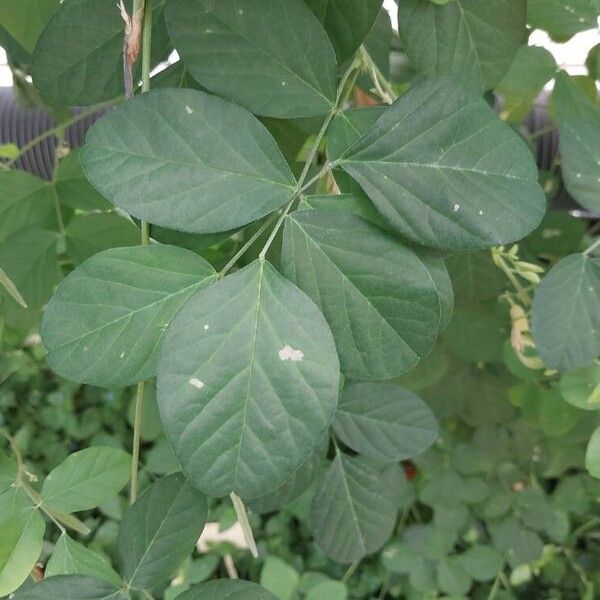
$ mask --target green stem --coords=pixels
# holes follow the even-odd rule
[[[587,256],[593,252],[596,248],[600,246],[600,236],[596,241],[589,246],[583,253],[584,256]]]
[[[295,193],[283,210],[264,247],[259,256],[260,259],[264,259],[270,247],[286,217],[292,207],[294,202],[305,188],[310,187],[304,184],[322,142],[333,119],[337,114],[341,106],[349,93],[347,89],[347,84],[358,68],[357,64],[354,60],[352,64],[344,74],[340,82],[335,103],[325,119],[310,150],[297,184]],[[320,177],[324,171],[321,170],[319,176]],[[314,178],[310,182],[318,180]]]
[[[343,577],[341,581],[345,584],[349,581],[353,574],[355,573],[361,562],[361,560],[355,560],[349,567]]]
[[[152,31],[152,0],[146,0],[144,10],[144,18],[142,40],[142,92],[148,92],[150,88],[151,49]]]
[[[377,92],[381,99],[390,104],[392,104],[396,98],[396,95],[390,83],[381,72],[363,44],[360,50],[360,55],[366,68],[368,71],[375,86]]]
[[[140,448],[142,417],[143,398],[144,394],[145,382],[143,381],[137,384],[135,407],[134,425],[133,432],[132,459],[131,472],[130,503],[132,504],[137,500],[139,485],[139,470]]]
[[[249,548],[251,553],[254,558],[258,558],[258,552],[256,544],[248,518],[244,503],[239,496],[232,492],[230,495],[237,517],[242,529],[245,541]]]
[[[588,531],[600,526],[600,517],[594,517],[576,529],[569,535],[565,544],[566,547],[570,547],[574,545],[581,536]]]

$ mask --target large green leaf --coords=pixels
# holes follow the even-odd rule
[[[434,281],[420,259],[391,236],[356,216],[336,211],[315,209],[293,213],[287,220],[284,236],[282,263],[284,273],[314,300],[325,315],[334,336],[343,373],[355,378],[381,380],[401,375],[415,366],[419,359],[429,353],[436,341],[440,319],[440,305]]]
[[[338,164],[359,183],[380,211],[401,234],[422,245],[440,248],[479,248],[508,243],[519,239],[534,229],[542,219],[545,208],[545,197],[537,181],[538,172],[529,148],[511,129],[499,120],[484,100],[468,93],[449,79],[441,78],[419,84],[397,100],[360,139],[333,164]]]
[[[0,597],[6,596],[18,588],[29,575],[41,553],[45,528],[45,522],[39,511],[31,505],[23,505],[4,520],[0,517]]]
[[[257,584],[243,580],[221,579],[202,584],[191,588],[179,596],[179,600],[277,600],[277,597]]]
[[[117,494],[130,479],[131,459],[129,454],[117,448],[103,447],[92,447],[71,454],[47,476],[42,487],[41,496],[44,502],[54,509],[63,512],[75,512],[93,508]]]
[[[563,371],[568,371],[588,366],[600,353],[600,260],[590,258],[581,254],[575,254],[562,259],[546,275],[536,290],[532,310],[532,332],[538,353],[547,367]]]
[[[15,596],[15,600],[128,600],[130,596],[109,582],[93,577],[78,575],[60,575],[46,578],[41,582],[26,588]]]
[[[13,170],[0,172],[0,242],[23,229],[29,228],[52,229],[57,228],[57,219],[54,206],[54,200],[52,188],[48,183],[23,171]]]
[[[170,246],[140,246],[107,250],[90,258],[69,275],[57,290],[46,310],[42,326],[42,338],[48,353],[48,362],[58,374],[78,382],[108,387],[125,386],[151,377],[155,374],[157,351],[167,326],[173,316],[192,294],[213,282],[217,275],[208,263],[190,251]]]
[[[316,544],[328,555],[335,560],[342,563],[348,563],[358,560],[380,548],[387,541],[393,530],[397,512],[396,492],[382,470],[375,467],[371,462],[359,457],[350,457],[338,453],[320,482],[312,502],[310,517],[310,524]]]
[[[600,364],[596,361],[589,366],[570,373],[565,374],[560,378],[559,387],[562,398],[574,406],[586,410],[600,410]]]
[[[586,452],[585,463],[586,468],[592,477],[600,478],[600,427],[594,431],[594,432],[589,441]]]
[[[558,124],[562,175],[567,190],[581,205],[593,211],[600,211],[600,104],[595,103],[588,98],[564,71],[558,76],[552,98],[555,118]]]
[[[186,473],[198,488],[213,496],[222,496],[232,491],[244,498],[260,496],[275,488],[302,463],[322,438],[332,421],[338,398],[339,368],[334,343],[326,322],[310,299],[263,260],[258,260],[193,297],[179,313],[168,328],[160,355],[157,386],[159,407],[165,429]]]
[[[547,31],[553,39],[563,43],[578,32],[597,28],[598,9],[593,7],[591,0],[527,0],[527,21],[530,26]]]
[[[140,233],[137,227],[129,220],[115,213],[75,215],[69,223],[66,229],[66,241],[67,253],[77,266],[92,256],[104,250],[114,247],[138,246],[140,239]]]
[[[70,0],[62,3],[42,33],[34,50],[32,69],[34,82],[42,97],[51,103],[66,106],[78,106],[91,105],[116,98],[124,93],[122,55],[124,24],[114,0]],[[162,2],[154,2],[153,53],[155,60],[165,59],[168,52],[168,40],[163,17]],[[127,2],[127,9],[131,12],[131,2]],[[139,73],[141,60],[136,64]]]
[[[325,28],[333,45],[340,63],[350,57],[364,41],[372,27],[382,5],[382,0],[306,0],[306,2],[315,15]]]
[[[275,142],[261,123],[247,111],[225,100],[194,90],[162,89],[141,95],[102,118],[89,131],[81,159],[84,170],[91,183],[116,205],[135,216],[155,224],[183,231],[205,233],[230,230],[258,219],[286,203],[294,194],[295,180]]]
[[[104,557],[75,541],[64,532],[59,538],[55,545],[50,558],[46,566],[45,577],[50,577],[58,575],[85,575],[105,580],[117,586],[122,584],[121,577],[117,574]]]
[[[166,15],[168,27],[175,45],[191,74],[207,89],[233,100],[256,114],[277,117],[306,117],[324,114],[331,109],[336,95],[336,65],[335,54],[325,32],[303,0],[235,0],[228,2],[217,0],[168,0]]]
[[[126,512],[119,530],[118,545],[119,564],[121,573],[128,585],[135,589],[150,588],[165,581],[192,551],[205,525],[208,510],[206,498],[191,486],[180,472],[162,478],[145,491],[140,497]]]
[[[0,267],[16,287],[28,306],[32,308],[41,307],[47,301],[60,277],[60,273],[56,253],[58,234],[50,231],[38,229],[23,229],[0,244]],[[0,287],[0,296],[4,292]]]
[[[6,0],[0,3],[0,24],[27,52],[32,53],[39,36],[50,18],[60,6],[60,0]]]
[[[480,90],[493,88],[502,78],[508,69],[519,47],[526,40],[526,0],[495,0],[491,3],[478,0],[457,0],[441,5],[421,0],[402,0],[399,4],[399,27],[402,43],[411,61],[419,71],[426,76],[448,75],[461,80],[472,89]]]
[[[343,442],[357,452],[373,459],[385,462],[396,462],[414,457],[424,452],[436,440],[438,433],[436,419],[427,405],[415,394],[396,385],[377,383],[361,383],[348,386],[344,390],[334,423],[334,430]]]

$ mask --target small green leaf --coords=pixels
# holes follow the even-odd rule
[[[590,258],[581,254],[575,254],[563,258],[548,272],[536,290],[532,310],[532,332],[538,353],[548,368],[567,371],[588,366],[600,353],[600,260]]]
[[[441,560],[437,567],[437,580],[440,590],[452,596],[461,596],[466,594],[471,587],[472,582],[471,579],[460,563],[457,557],[451,556]]]
[[[479,545],[475,545],[470,548],[459,556],[459,561],[462,567],[468,574],[473,579],[481,582],[490,581],[494,579],[502,567],[504,561],[501,553],[491,546]]]
[[[305,598],[305,600],[347,600],[348,596],[348,591],[344,583],[337,581],[326,581],[319,583],[310,589]]]
[[[23,308],[27,308],[27,304],[19,292],[15,285],[0,267],[0,285],[2,285],[8,294]]]
[[[379,549],[388,539],[392,532],[395,523],[397,511],[396,492],[380,468],[363,458],[338,454],[320,481],[312,503],[310,515],[310,524],[316,544],[329,556],[338,562],[351,563]]]
[[[560,380],[559,385],[560,392],[564,400],[577,407],[586,410],[600,410],[600,364],[595,362],[588,367],[563,375]]]
[[[279,274],[265,260],[258,260],[194,296],[177,315],[168,329],[161,351],[157,383],[158,401],[164,426],[186,473],[198,488],[213,496],[223,496],[233,491],[244,499],[268,493],[300,466],[322,438],[332,421],[338,398],[339,368],[333,340],[323,317],[307,296]]]
[[[530,563],[542,557],[543,545],[541,538],[536,533],[524,528],[522,524],[514,517],[510,517],[498,523],[489,524],[489,528],[494,545],[498,549],[504,552],[509,564],[514,568],[522,564]]]
[[[585,457],[585,466],[590,475],[597,478],[600,478],[600,427],[593,432],[588,444]]]
[[[472,89],[480,91],[494,87],[502,78],[508,69],[519,47],[526,40],[526,0],[495,0],[491,3],[478,0],[455,0],[442,6],[421,0],[402,0],[399,4],[399,33],[406,53],[419,72],[428,77],[448,75],[461,80]]]
[[[344,389],[334,423],[334,430],[343,442],[357,452],[375,460],[386,462],[396,462],[421,455],[437,438],[438,432],[436,419],[426,404],[416,395],[395,385],[379,383],[361,383],[350,385]]]
[[[46,478],[42,487],[41,496],[44,502],[54,509],[66,512],[75,512],[94,508],[109,498],[117,494],[129,480],[131,464],[131,456],[118,448],[98,447],[92,447],[72,454],[58,466],[52,470]]]
[[[59,538],[55,545],[50,558],[46,566],[45,577],[50,577],[58,575],[86,575],[107,581],[119,587],[122,583],[121,577],[117,574],[104,557],[75,541],[64,532]]]
[[[309,7],[325,29],[335,49],[338,60],[341,65],[345,60],[351,57],[363,42],[373,25],[382,5],[382,0],[306,0]]]
[[[220,98],[195,90],[162,89],[143,94],[104,116],[89,130],[81,158],[86,177],[109,200],[132,215],[160,226],[194,233],[211,233],[230,230],[259,219],[289,201],[295,192],[295,179],[275,142],[263,125],[244,109]]]
[[[231,99],[256,114],[283,118],[316,116],[326,113],[332,106],[336,93],[336,67],[335,54],[323,28],[302,0],[239,0],[225,3],[213,0],[169,0],[166,15],[170,34],[186,66],[194,78],[212,92]]]
[[[0,450],[0,494],[6,491],[13,483],[16,479],[18,474],[18,468],[17,463],[2,450]]]
[[[260,584],[267,590],[273,593],[280,600],[291,600],[296,597],[296,593],[299,581],[299,573],[292,567],[279,558],[274,556],[270,556],[265,560],[260,577]]]
[[[402,245],[393,237],[356,216],[336,211],[315,209],[296,212],[289,216],[285,225],[282,259],[283,272],[316,302],[330,325],[336,344],[343,373],[357,379],[383,380],[399,376],[414,367],[420,359],[431,351],[436,340],[440,321],[440,303],[435,284],[428,270],[415,253]]]
[[[140,240],[140,233],[138,229],[131,221],[113,213],[101,214],[75,215],[69,223],[66,229],[66,241],[67,253],[76,266],[92,256],[102,251],[115,247],[125,247],[138,245]]]
[[[130,596],[109,582],[89,576],[73,575],[60,575],[46,578],[41,582],[26,588],[15,596],[15,600],[128,600]]]
[[[15,160],[19,158],[20,154],[20,148],[15,144],[9,143],[4,144],[0,144],[0,158],[11,160]]]
[[[199,585],[191,588],[179,596],[177,600],[278,600],[277,597],[257,584],[241,580],[225,579],[221,579]]]
[[[192,487],[181,473],[165,476],[147,489],[125,514],[119,530],[118,545],[119,562],[121,573],[128,585],[135,589],[150,588],[165,581],[192,551],[205,525],[207,514],[207,499]]]
[[[107,387],[121,387],[155,376],[158,347],[171,318],[195,292],[213,282],[217,275],[208,263],[190,251],[170,246],[140,246],[136,247],[110,249],[93,256],[72,272],[59,287],[46,309],[42,326],[42,339],[48,353],[47,360],[56,373],[75,381]]]
[[[30,505],[24,504],[17,511],[10,513],[9,517],[3,520],[0,514],[0,568],[0,596],[7,596],[18,588],[25,580],[35,565],[42,551],[45,523],[43,518],[37,509]]]
[[[416,85],[393,104],[365,134],[333,164],[339,165],[358,182],[379,210],[399,233],[417,243],[436,248],[473,249],[508,243],[519,239],[534,229],[542,219],[545,209],[545,197],[538,183],[538,172],[529,149],[508,126],[501,122],[483,99],[467,93],[450,79],[440,78]]]
[[[527,0],[527,22],[532,28],[546,30],[555,41],[564,42],[580,31],[597,28],[598,9],[593,7],[590,0]]]
[[[600,211],[600,104],[592,101],[575,85],[573,78],[562,72],[557,78],[552,98],[554,110],[560,137],[561,172],[567,189],[577,202],[592,211]]]

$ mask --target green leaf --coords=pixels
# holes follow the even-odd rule
[[[397,513],[396,492],[385,477],[381,469],[377,469],[371,462],[359,457],[350,457],[338,453],[328,470],[323,476],[313,499],[310,515],[310,524],[316,544],[329,556],[340,563],[351,563],[379,549],[389,538],[393,530]]]
[[[33,56],[32,73],[36,87],[42,97],[50,103],[63,106],[85,106],[111,100],[123,94],[124,86],[122,60],[124,25],[122,18],[113,0],[70,0],[63,3],[43,31],[35,48]],[[162,13],[162,3],[155,3],[152,37],[154,62],[167,57],[169,44]],[[140,59],[136,70],[138,74],[141,66]],[[127,9],[131,10],[131,2],[127,2]]]
[[[505,291],[507,285],[504,275],[494,264],[489,252],[461,252],[450,256],[447,261],[448,270],[452,281],[452,285],[457,306],[483,302],[487,304],[494,301]]]
[[[296,190],[294,177],[271,136],[260,122],[245,110],[225,100],[194,90],[162,89],[141,95],[103,117],[88,132],[81,159],[86,176],[98,190],[120,208],[137,217],[155,224],[187,232],[210,233],[229,230],[259,219],[289,201]]]
[[[344,583],[337,581],[324,581],[319,583],[310,589],[307,594],[305,600],[347,600],[348,596],[348,591]]]
[[[213,282],[216,276],[211,266],[201,258],[190,251],[170,246],[140,246],[107,250],[92,257],[72,272],[59,287],[47,307],[42,325],[42,338],[48,353],[48,362],[57,374],[79,382],[108,387],[120,387],[150,378],[155,374],[158,348],[167,326],[174,315],[195,292]]]
[[[493,88],[505,75],[519,47],[526,39],[526,0],[496,0],[492,2],[482,2],[478,0],[456,0],[441,6],[421,0],[403,0],[399,4],[399,33],[406,53],[419,72],[428,77],[448,75],[463,81],[469,88],[479,91]]]
[[[580,31],[597,28],[598,10],[593,8],[590,0],[527,0],[527,22],[533,28],[545,30],[555,41],[564,42]]]
[[[593,211],[600,211],[600,105],[589,100],[583,92],[575,84],[573,79],[563,72],[557,78],[552,98],[555,116],[558,125],[561,159],[561,172],[567,190],[579,204]]]
[[[17,589],[29,575],[40,555],[42,550],[45,527],[45,522],[38,510],[30,505],[24,505],[10,516],[0,522],[0,538],[2,542],[0,546],[0,597],[6,596]]]
[[[9,489],[18,476],[18,468],[17,463],[2,450],[0,450],[0,495],[8,489]]]
[[[47,22],[60,6],[60,0],[8,0],[0,4],[0,24],[27,52],[32,53],[39,37]]]
[[[336,211],[315,209],[293,213],[288,218],[285,226],[282,259],[283,272],[314,300],[325,315],[334,336],[343,374],[359,379],[382,380],[398,376],[413,368],[421,358],[430,352],[436,340],[440,319],[440,303],[435,284],[427,268],[415,254],[389,235],[356,216]]]
[[[588,366],[600,353],[600,260],[590,258],[581,254],[575,254],[563,258],[548,272],[536,290],[532,308],[532,332],[538,353],[548,368],[564,371],[568,371]]]
[[[0,267],[0,284],[6,291],[9,295],[14,300],[23,308],[27,308],[27,304],[23,298],[19,291],[15,285],[12,281]]]
[[[310,299],[282,276],[267,262],[259,260],[197,294],[182,309],[169,327],[161,350],[157,386],[159,405],[164,426],[184,470],[198,488],[213,496],[223,496],[233,491],[244,499],[268,493],[300,466],[322,438],[331,423],[338,399],[339,367],[333,340],[324,319]]]
[[[131,459],[129,454],[117,448],[101,447],[91,447],[69,455],[61,464],[54,468],[46,478],[42,487],[41,496],[44,502],[54,509],[70,513],[94,508],[118,493],[130,479]]]
[[[386,462],[396,462],[417,456],[433,444],[438,434],[436,419],[427,405],[416,395],[395,385],[379,383],[360,383],[345,387],[334,423],[334,430],[343,442],[357,452],[375,460]]]
[[[229,579],[221,579],[202,584],[191,588],[179,596],[177,600],[278,600],[277,597],[257,584],[248,581]]]
[[[51,229],[58,227],[54,205],[54,199],[51,186],[46,182],[23,171],[22,170],[0,171],[0,243],[14,234],[28,228]]]
[[[26,588],[15,596],[15,600],[126,600],[131,597],[111,583],[93,577],[77,575],[60,575],[47,578],[41,582]]]
[[[295,569],[276,556],[269,556],[264,562],[260,577],[260,584],[267,590],[273,593],[280,600],[292,600],[295,596],[299,581],[299,574]]]
[[[105,211],[113,208],[111,204],[89,184],[84,175],[80,163],[80,149],[71,149],[68,155],[64,158],[60,160],[54,182],[54,186],[60,200],[60,204],[78,211]]]
[[[533,562],[539,559],[542,555],[543,549],[543,545],[542,541],[536,533],[524,528],[522,524],[514,517],[511,517],[498,523],[489,524],[489,528],[492,538],[495,547],[504,552],[511,567],[515,568],[519,565]]]
[[[483,99],[468,94],[450,80],[442,78],[421,83],[399,98],[360,139],[333,164],[338,164],[360,184],[379,210],[401,234],[417,243],[435,248],[472,249],[508,243],[519,239],[534,229],[542,219],[545,208],[545,197],[537,181],[538,171],[529,149],[513,131],[498,119]]]
[[[0,244],[0,267],[18,290],[28,307],[33,308],[41,307],[47,301],[60,277],[60,273],[56,253],[56,247],[58,240],[58,234],[40,229],[25,229],[12,236]]]
[[[119,530],[118,551],[120,570],[128,585],[135,589],[150,588],[165,581],[192,551],[205,525],[207,514],[207,502],[205,497],[192,487],[181,473],[165,476],[147,489],[125,514]]]
[[[441,560],[437,567],[437,580],[440,590],[452,596],[461,596],[467,593],[471,587],[472,582],[470,577],[463,568],[457,557],[451,556]]]
[[[351,57],[364,41],[373,25],[382,5],[382,0],[305,0],[308,5],[327,32],[335,50],[339,63]]]
[[[569,373],[563,375],[560,380],[559,385],[560,392],[564,400],[577,407],[586,410],[600,410],[600,364],[595,362],[588,367]]]
[[[17,160],[20,156],[20,151],[19,147],[15,144],[11,143],[7,143],[5,144],[0,144],[0,157],[5,159],[12,160]]]
[[[75,215],[69,223],[66,229],[66,241],[67,253],[77,266],[92,256],[104,250],[114,247],[125,247],[138,245],[140,240],[140,233],[138,229],[131,221],[113,213],[101,214]]]
[[[336,65],[335,54],[323,28],[302,0],[240,0],[225,3],[213,0],[168,0],[166,15],[169,31],[185,65],[195,79],[212,92],[231,99],[256,114],[281,118],[317,116],[328,112],[332,107],[336,94]]]
[[[597,428],[592,435],[587,446],[585,458],[585,466],[587,470],[592,477],[600,478],[600,428]]]
[[[501,116],[505,120],[516,122],[521,122],[529,113],[536,98],[545,85],[555,74],[557,67],[555,59],[549,51],[541,47],[524,45],[520,47],[507,73],[495,89],[504,97]]]
[[[465,552],[460,555],[458,559],[462,567],[472,579],[482,582],[493,580],[501,569],[504,561],[501,553],[493,547],[478,544],[471,547]]]
[[[64,532],[59,538],[55,545],[50,558],[46,566],[45,577],[50,577],[58,575],[84,575],[98,578],[118,586],[122,584],[121,577],[117,574],[104,557],[76,542]]]

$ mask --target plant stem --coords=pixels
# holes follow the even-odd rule
[[[145,382],[141,381],[137,385],[133,434],[132,456],[131,475],[130,498],[130,503],[133,504],[137,499],[139,484],[139,469],[140,447],[142,419],[143,395],[144,397]]]
[[[152,0],[145,0],[143,29],[142,40],[142,92],[148,92],[150,88],[151,48],[152,32]]]
[[[582,535],[588,531],[600,526],[600,517],[594,517],[573,531],[568,537],[565,544],[566,547],[572,547]]]
[[[359,566],[361,561],[362,560],[355,560],[349,567],[341,580],[344,584],[348,582]]]
[[[333,118],[337,115],[340,107],[348,96],[347,84],[352,76],[357,72],[358,66],[355,60],[351,65],[344,74],[339,84],[335,103],[325,119],[310,150],[297,184],[295,193],[283,210],[264,247],[259,256],[260,259],[264,259],[284,220],[291,209],[294,202],[308,186],[304,184],[322,141],[325,136]],[[311,180],[311,184],[318,180],[324,172],[322,168],[318,177]],[[325,166],[329,169],[329,164]]]
[[[371,57],[364,45],[360,49],[361,57],[367,70],[368,70],[378,95],[388,104],[392,104],[396,98],[396,95],[391,85],[387,80]]]
[[[584,256],[587,256],[593,252],[596,248],[600,246],[600,236],[596,241],[589,246],[583,253]]]
[[[258,558],[258,552],[255,541],[243,501],[233,491],[230,495],[237,517],[242,529],[245,540],[253,557]]]

